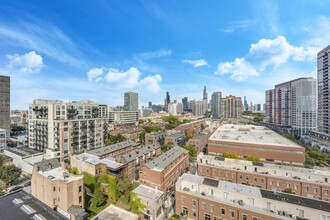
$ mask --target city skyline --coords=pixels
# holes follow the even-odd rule
[[[157,2],[141,1],[128,4],[121,2],[101,2],[97,4],[80,1],[78,9],[75,2],[64,2],[60,4],[37,1],[27,3],[22,1],[5,1],[0,7],[0,38],[2,42],[0,50],[0,74],[11,76],[11,109],[27,109],[29,103],[36,99],[80,100],[87,99],[112,106],[122,105],[122,93],[128,91],[139,92],[139,107],[147,105],[149,101],[156,104],[162,104],[167,90],[173,100],[180,100],[185,97],[197,100],[202,99],[202,89],[205,84],[209,95],[216,91],[221,91],[224,95],[245,96],[254,103],[264,104],[264,91],[272,88],[275,84],[301,77],[316,77],[316,67],[317,53],[330,42],[330,17],[326,15],[329,2],[323,1],[316,2],[306,1],[302,4],[296,1],[286,3],[273,1],[261,2],[243,1],[239,6],[240,14],[234,13],[237,9],[231,2],[215,2],[201,3],[193,2],[189,6],[183,2]]]

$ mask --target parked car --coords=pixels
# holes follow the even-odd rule
[[[24,186],[25,187],[31,186],[31,181],[29,181],[25,183]]]
[[[24,187],[22,186],[16,186],[12,188],[8,191],[10,193],[21,189]]]

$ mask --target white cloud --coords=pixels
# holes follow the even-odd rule
[[[134,56],[135,58],[140,59],[146,60],[156,58],[167,56],[169,56],[173,53],[172,52],[171,50],[159,50],[157,51],[153,51],[141,53]]]
[[[231,33],[238,30],[244,31],[253,26],[257,24],[256,20],[246,19],[248,20],[242,20],[230,23],[227,27],[220,30],[220,31],[228,33]]]
[[[154,93],[158,93],[161,89],[159,83],[160,83],[162,79],[161,75],[157,74],[155,75],[146,77],[140,81],[140,85],[144,86],[150,91]]]
[[[97,81],[101,80],[101,75],[103,75],[103,67],[101,68],[93,68],[91,69],[87,72],[88,80],[91,81],[95,79]]]
[[[20,72],[24,73],[28,73],[39,72],[43,66],[43,60],[41,56],[37,54],[36,54],[35,50],[30,52],[23,55],[13,54],[15,55],[7,55],[7,57],[9,61],[9,66],[14,68],[18,68]]]
[[[208,65],[207,61],[203,59],[198,59],[200,60],[183,60],[184,63],[192,64],[194,67],[199,67]]]
[[[141,73],[137,68],[133,67],[132,67],[125,71],[119,71],[118,69],[110,68],[106,76],[105,77],[105,81],[109,82],[110,83],[114,83],[119,86],[122,87],[127,88],[131,88],[137,85],[140,77]]]
[[[258,76],[264,71],[268,68],[275,68],[290,61],[290,60],[297,61],[314,61],[318,48],[312,47],[296,47],[288,43],[285,37],[279,36],[274,39],[261,39],[256,43],[251,45],[249,52],[245,57],[237,58],[231,62],[222,62],[219,64],[215,74],[221,75],[230,74],[230,78],[234,80],[239,81],[245,80],[253,76]]]
[[[92,82],[95,78],[95,82],[105,81],[109,84],[114,87],[121,88],[132,88],[142,86],[152,93],[157,93],[161,90],[160,85],[162,78],[160,74],[152,75],[141,79],[142,73],[135,67],[130,67],[127,71],[123,71],[113,68],[108,68],[101,67],[103,68],[91,68],[87,73],[88,80]],[[103,72],[107,72],[105,76],[103,76]]]

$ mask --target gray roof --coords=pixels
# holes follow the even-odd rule
[[[164,193],[163,191],[157,190],[156,189],[140,184],[133,192],[139,196],[148,198],[154,201],[158,201],[162,196]]]
[[[130,140],[126,140],[126,141],[121,142],[111,145],[99,148],[93,150],[87,151],[87,153],[95,155],[100,156],[117,151],[124,148],[131,146],[138,146],[139,144]]]
[[[22,157],[27,156],[33,155],[36,154],[43,154],[43,152],[38,151],[32,148],[26,147],[16,147],[12,148],[7,148],[6,150]]]
[[[188,151],[178,146],[174,146],[174,147],[157,157],[151,161],[150,161],[143,166],[145,166],[151,169],[153,169],[161,171],[164,169],[182,154],[188,154]]]
[[[87,163],[95,165],[98,164],[104,164],[109,168],[113,170],[121,169],[120,168],[124,165],[122,164],[110,159],[100,159],[100,157],[98,156],[93,155],[88,153],[84,153],[75,156],[76,159]]]
[[[183,138],[186,136],[182,133],[184,132],[177,132],[167,135],[169,137],[179,138]]]
[[[166,132],[164,131],[160,131],[156,132],[153,132],[146,135],[148,135],[158,138],[166,135]]]
[[[53,159],[43,160],[41,161],[34,164],[34,165],[38,167],[38,171],[42,171],[43,172],[51,170],[59,167],[60,165],[59,160],[56,158],[51,158]]]
[[[126,164],[136,159],[136,157],[138,157],[142,156],[147,153],[155,149],[155,150],[161,147],[158,143],[154,144],[151,144],[147,145],[144,147],[138,149],[134,151],[132,151],[121,156],[121,162],[124,164]]]
[[[200,133],[195,136],[190,139],[193,139],[204,140],[206,135],[205,133]]]
[[[36,216],[40,217],[39,219],[45,218],[50,220],[67,220],[67,218],[54,211],[50,208],[24,191],[20,190],[13,193],[8,194],[0,198],[0,219],[7,220],[31,220],[34,216],[36,220],[37,218]],[[32,213],[28,213],[29,210]]]

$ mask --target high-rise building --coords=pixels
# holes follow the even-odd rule
[[[183,107],[184,111],[186,111],[190,108],[189,107],[188,97],[184,97],[182,100]]]
[[[1,76],[0,74],[0,129],[5,129],[7,133],[6,136],[8,139],[10,136],[10,77],[8,76]]]
[[[42,151],[45,151],[48,158],[61,158],[61,160],[65,160],[69,158],[70,154],[85,150],[103,147],[106,136],[107,124],[108,118],[107,105],[99,104],[89,101],[71,102],[67,102],[56,100],[36,100],[31,104],[29,105],[28,136],[29,147]]]
[[[207,114],[208,106],[207,100],[203,100],[195,101],[197,100],[192,100],[191,102],[190,100],[191,110],[192,108],[192,113],[195,115],[205,115]]]
[[[138,93],[132,92],[125,92],[124,95],[124,110],[131,111],[138,111]]]
[[[168,91],[167,90],[166,95],[165,101],[164,105],[167,111],[167,107],[170,102],[170,95]]]
[[[330,134],[330,122],[329,124],[330,116],[330,85],[329,87],[330,81],[330,45],[329,45],[318,53],[317,56],[317,70],[318,92],[318,132],[320,132],[326,134]]]
[[[173,115],[177,115],[182,113],[183,111],[183,104],[181,103],[176,102],[172,102],[168,104],[168,113]]]
[[[243,110],[242,102],[241,97],[238,97],[230,95],[231,96],[227,96],[224,98],[222,98],[222,102],[221,105],[223,117],[226,118],[230,119],[231,118],[240,118],[242,114]]]
[[[310,77],[303,77],[276,85],[274,89],[266,91],[265,117],[266,121],[274,126],[275,129],[282,133],[289,132],[301,136],[305,135],[309,131],[316,131],[317,121],[316,86],[316,80]]]
[[[152,102],[150,100],[148,103],[148,108],[151,108],[152,106]]]
[[[206,90],[206,86],[204,86],[203,93],[203,100],[208,100],[208,95]]]
[[[222,97],[222,93],[220,92],[214,92],[211,97],[211,110],[212,118],[217,119],[218,119],[222,118],[221,105]]]
[[[248,102],[245,95],[244,98],[244,111],[248,111],[248,110],[249,105],[248,107]]]

